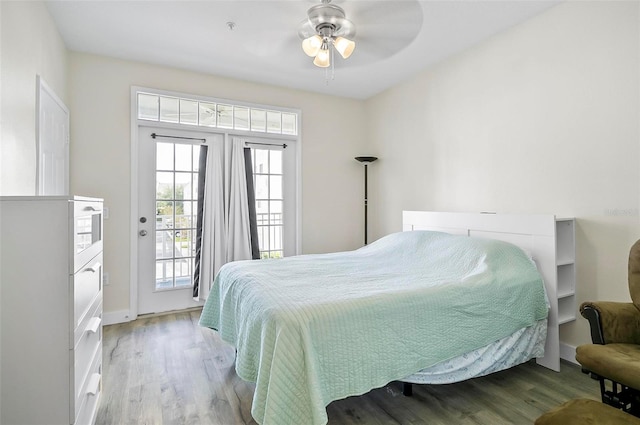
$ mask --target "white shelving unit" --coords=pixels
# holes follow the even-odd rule
[[[556,218],[556,265],[557,287],[558,317],[559,325],[576,320],[576,311],[577,311],[575,291],[576,287],[575,250],[575,219],[571,218]]]

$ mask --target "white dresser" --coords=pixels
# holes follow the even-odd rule
[[[0,424],[90,424],[94,422],[101,390],[102,342],[102,320],[103,204],[101,199],[78,197],[42,197],[0,197],[0,411]]]

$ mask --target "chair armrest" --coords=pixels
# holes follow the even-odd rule
[[[589,320],[593,343],[599,344],[620,343],[631,343],[636,344],[640,343],[640,311],[634,304],[630,303],[600,301],[602,302],[584,302],[580,307],[580,311],[583,317]]]

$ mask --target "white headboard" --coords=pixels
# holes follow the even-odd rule
[[[532,257],[542,275],[551,306],[548,319],[548,330],[544,357],[537,360],[539,364],[556,371],[560,371],[559,325],[558,318],[556,251],[556,220],[554,215],[533,214],[535,215],[479,213],[462,213],[411,211],[403,211],[403,231],[422,230],[440,231],[453,234],[495,239],[511,243],[520,247]]]

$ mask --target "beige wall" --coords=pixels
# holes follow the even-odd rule
[[[577,297],[579,302],[589,299],[630,300],[626,284],[628,249],[640,236],[639,207],[640,43],[638,2],[567,2],[429,70],[367,101],[368,136],[380,158],[372,175],[372,216],[376,237],[401,229],[401,210],[472,211],[494,211],[508,213],[548,213],[577,217]],[[561,326],[561,340],[573,346],[589,341],[587,321],[580,318],[575,322]]]
[[[70,53],[70,106],[72,113],[71,180],[72,192],[85,195],[103,197],[111,217],[105,221],[105,269],[110,275],[111,286],[105,287],[105,311],[110,312],[129,309],[130,223],[130,91],[132,85],[240,101],[301,109],[303,113],[301,130],[302,174],[302,252],[310,253],[353,249],[361,245],[361,168],[353,158],[363,152],[364,102],[256,84],[179,70],[78,53]]]
[[[43,2],[0,1],[0,92],[1,96],[0,117],[0,195],[34,195],[36,188],[36,136],[35,132],[36,106],[36,75],[40,75],[59,98],[66,102],[67,96],[67,50]]]

